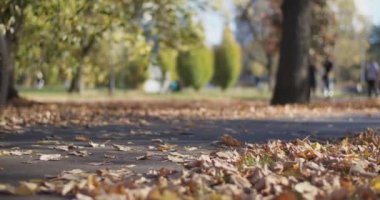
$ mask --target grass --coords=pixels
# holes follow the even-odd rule
[[[70,94],[62,87],[56,87],[48,86],[40,90],[31,88],[18,88],[21,96],[31,100],[34,100],[42,102],[83,102],[106,101],[121,101],[126,100],[137,101],[172,100],[238,100],[269,100],[271,97],[271,93],[266,89],[259,89],[251,87],[236,87],[223,91],[217,88],[206,88],[199,91],[196,91],[192,89],[186,89],[180,92],[172,93],[149,94],[139,90],[129,90],[117,89],[113,96],[109,96],[107,88],[95,89],[85,89],[81,95],[77,94]],[[361,95],[345,93],[336,89],[333,99],[348,99],[360,97]],[[317,92],[317,97],[311,97],[314,99],[324,99],[320,91]]]
[[[258,100],[268,100],[270,97],[270,92],[262,90],[262,91],[253,88],[232,88],[225,91],[215,88],[208,88],[198,91],[190,89],[186,89],[180,92],[175,93],[171,93],[149,94],[139,90],[121,90],[119,89],[115,91],[114,95],[110,96],[108,93],[107,89],[86,89],[81,95],[77,94],[70,94],[65,91],[63,87],[46,87],[40,90],[27,88],[18,88],[22,97],[33,100],[45,102],[49,102],[84,101],[105,101],[112,100],[116,101],[123,100],[133,100],[131,101],[150,100],[228,100],[235,99]]]

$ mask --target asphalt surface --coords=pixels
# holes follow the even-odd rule
[[[368,128],[380,129],[380,116],[348,116],[336,118],[311,119],[305,120],[301,119],[283,120],[178,120],[171,121],[153,120],[146,124],[137,126],[121,125],[112,125],[88,128],[72,127],[68,128],[58,127],[29,127],[23,133],[7,134],[0,134],[0,149],[18,148],[22,150],[33,150],[32,155],[12,156],[0,156],[0,183],[7,183],[14,184],[21,180],[40,179],[50,175],[56,175],[64,170],[79,169],[91,171],[101,168],[119,168],[128,165],[136,165],[132,168],[137,172],[143,173],[152,168],[158,169],[162,167],[173,168],[181,168],[176,164],[165,160],[158,156],[148,160],[137,160],[136,157],[144,155],[149,150],[149,146],[153,146],[157,143],[153,139],[160,139],[167,143],[177,145],[178,151],[183,152],[185,146],[198,147],[194,154],[206,153],[216,148],[214,144],[223,134],[228,134],[242,141],[253,143],[261,143],[274,139],[289,140],[309,137],[315,140],[332,140],[362,131]],[[38,142],[45,139],[56,140],[62,143],[83,146],[91,155],[84,157],[69,155],[65,152],[54,149],[55,144],[42,144]],[[74,138],[79,135],[83,135],[98,143],[109,141],[104,148],[91,148],[86,141],[79,141]],[[33,197],[15,197],[0,194],[0,199],[62,199],[62,197],[41,195]],[[56,154],[61,154],[65,157],[58,161],[39,161],[39,154]],[[126,145],[132,147],[132,151],[124,152],[115,150],[110,144]],[[97,166],[91,164],[105,162],[105,165]],[[105,158],[105,154],[115,156],[115,158]]]

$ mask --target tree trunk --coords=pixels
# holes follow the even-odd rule
[[[271,104],[276,105],[280,105],[298,103],[308,103],[310,100],[310,95],[308,75],[308,58],[310,35],[310,28],[311,0],[284,0],[282,8],[284,18],[283,25],[283,35],[281,44],[280,61],[277,73],[275,89]]]
[[[111,97],[114,93],[115,89],[115,79],[114,66],[112,65],[110,66],[109,79],[109,84],[108,91],[109,89],[109,94]]]
[[[273,91],[275,80],[274,82],[273,67],[273,55],[269,53],[266,53],[267,62],[266,65],[268,76],[268,86],[270,91]]]
[[[79,59],[80,59],[80,63],[77,69],[77,71],[74,77],[71,82],[68,92],[70,93],[74,93],[73,92],[81,94],[83,90],[84,86],[83,79],[84,61],[85,57],[87,57],[95,42],[97,34],[95,34],[91,36],[87,43],[81,45],[82,47]],[[103,30],[98,33],[105,31]]]
[[[8,50],[5,34],[1,33],[0,34],[0,46],[1,66],[1,70],[0,97],[0,108],[3,108],[7,101],[9,82],[9,78],[11,67],[12,69],[10,58],[10,54]]]
[[[71,82],[68,92],[71,93],[77,93],[81,94],[83,90],[83,64],[81,63],[78,67],[75,75]]]
[[[5,34],[0,33],[0,57],[1,61],[0,66],[1,70],[0,75],[0,108],[1,108],[6,104],[8,100],[18,97],[18,93],[14,86],[13,73],[13,64],[14,64],[13,60],[10,46]]]

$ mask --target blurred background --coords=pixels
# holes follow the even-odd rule
[[[277,68],[279,62],[282,27],[282,19],[281,0],[93,0],[57,0],[53,1],[3,0],[0,3],[0,30],[3,35],[1,49],[2,84],[9,82],[8,98],[19,95],[33,100],[62,101],[68,100],[152,98],[221,98],[270,99],[274,87]],[[310,61],[315,66],[316,88],[311,98],[324,98],[322,82],[324,62],[327,56],[333,63],[332,79],[335,97],[360,96],[365,92],[364,77],[365,62],[371,57],[380,62],[380,0],[320,0],[312,2],[311,13]],[[4,72],[7,62],[10,67]]]

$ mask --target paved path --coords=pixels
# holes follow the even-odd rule
[[[18,147],[24,150],[29,149],[33,150],[33,155],[15,156],[0,156],[0,183],[15,183],[21,180],[40,179],[47,175],[55,175],[64,170],[78,169],[93,171],[100,168],[118,168],[128,165],[137,165],[133,168],[138,172],[145,172],[151,168],[159,168],[163,167],[176,168],[181,167],[174,163],[166,161],[158,156],[150,160],[138,161],[135,157],[144,155],[150,145],[154,145],[153,139],[161,139],[167,143],[179,145],[177,149],[181,152],[185,146],[191,146],[198,147],[197,153],[207,152],[215,148],[212,142],[219,139],[221,135],[227,133],[242,141],[253,142],[264,142],[270,139],[283,139],[288,140],[310,136],[314,139],[321,140],[337,138],[370,128],[380,129],[380,117],[359,116],[353,117],[349,117],[316,119],[305,121],[301,119],[295,120],[227,120],[167,121],[153,120],[144,125],[137,126],[113,125],[100,127],[86,128],[32,127],[21,134],[6,134],[0,135],[0,149],[7,149]],[[60,153],[66,156],[66,152],[50,149],[57,145],[37,145],[37,141],[51,137],[55,137],[55,139],[65,143],[71,143],[81,146],[86,146],[86,150],[92,154],[86,157],[69,156],[58,161],[38,161],[38,153]],[[107,140],[111,140],[105,148],[90,148],[87,142],[75,141],[75,135],[84,135],[96,142],[103,142]],[[131,146],[134,150],[127,152],[115,151],[110,144],[118,144]],[[30,197],[12,197],[0,194],[0,199],[31,199]],[[108,165],[94,166],[88,163],[108,161]],[[53,197],[37,196],[32,199],[52,199]],[[105,158],[104,154],[116,155],[116,159]],[[53,198],[60,199],[60,197]]]

